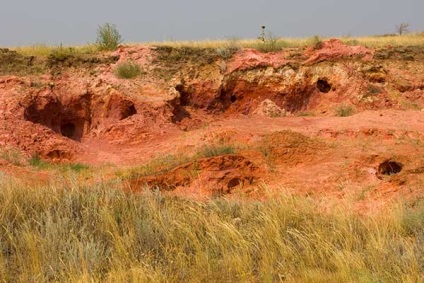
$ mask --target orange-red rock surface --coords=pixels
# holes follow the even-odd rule
[[[176,50],[143,46],[123,47],[92,63],[57,62],[45,72],[25,75],[12,73],[0,75],[0,145],[3,150],[14,149],[29,157],[35,154],[53,162],[80,162],[90,164],[115,164],[119,166],[130,166],[144,164],[157,155],[190,153],[207,144],[230,144],[238,149],[236,153],[200,159],[182,164],[165,173],[132,179],[130,188],[136,191],[143,183],[182,193],[213,195],[219,193],[229,194],[240,190],[250,194],[261,194],[257,188],[265,184],[272,190],[285,189],[301,193],[327,195],[338,198],[355,197],[359,203],[370,198],[379,199],[388,196],[423,196],[424,149],[423,144],[424,122],[424,57],[422,48],[411,47],[374,50],[359,46],[347,46],[337,40],[330,40],[318,48],[290,49],[275,53],[264,53],[251,49],[238,50],[230,59],[208,54],[175,54]],[[144,73],[136,79],[120,79],[114,73],[117,64],[128,60],[139,63]],[[400,172],[389,177],[379,173],[379,165],[388,160],[394,160],[403,165]],[[0,170],[10,174],[14,167],[4,160],[0,164]]]

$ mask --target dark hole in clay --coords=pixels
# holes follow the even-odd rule
[[[319,79],[317,82],[317,88],[318,88],[320,92],[324,93],[328,93],[331,89],[331,85],[325,80],[323,79]]]
[[[183,106],[188,106],[189,104],[189,93],[185,90],[183,85],[180,84],[175,87],[175,89],[179,92],[180,96],[180,105]]]
[[[137,112],[137,111],[134,105],[132,104],[127,107],[123,112],[122,110],[121,116],[121,120],[125,119],[138,113]]]
[[[391,161],[389,160],[380,164],[378,170],[378,174],[383,175],[393,175],[398,173],[402,171],[403,166],[402,164],[395,161]]]
[[[228,182],[227,187],[229,189],[233,188],[241,184],[241,180],[238,178],[234,178],[232,179]]]
[[[71,122],[62,122],[60,126],[60,133],[64,136],[69,138],[74,139],[76,130],[75,124]]]

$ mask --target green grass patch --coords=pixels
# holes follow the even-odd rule
[[[118,63],[114,70],[114,74],[119,78],[124,79],[132,79],[137,77],[141,75],[142,71],[140,65],[135,62],[131,61],[126,61],[124,62]]]
[[[38,169],[44,169],[50,166],[50,163],[43,160],[41,158],[39,155],[33,155],[29,160],[29,165],[34,167]]]
[[[249,47],[256,49],[261,52],[263,53],[276,52],[280,51],[285,48],[289,47],[289,44],[285,41],[279,38],[274,37],[272,36],[268,36],[270,37],[266,37],[264,41],[258,41]]]
[[[67,165],[66,165],[71,171],[80,172],[86,170],[88,170],[90,167],[88,165],[80,163],[72,163]]]
[[[91,167],[87,165],[80,163],[65,163],[55,164],[42,159],[39,155],[34,155],[28,161],[29,165],[40,170],[58,170],[63,172],[64,171],[71,171],[76,172],[78,173],[89,169]]]
[[[353,106],[349,105],[341,105],[337,107],[335,111],[335,115],[341,117],[345,117],[352,116],[354,114],[354,110]]]
[[[201,147],[197,152],[195,156],[200,158],[205,157],[210,157],[224,155],[232,154],[236,152],[236,148],[232,145],[229,145],[224,144],[220,145],[209,145]]]

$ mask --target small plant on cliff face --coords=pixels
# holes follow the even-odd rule
[[[354,110],[352,106],[350,105],[340,105],[340,106],[336,108],[336,116],[342,117],[346,117],[350,116],[354,114]]]
[[[119,32],[115,25],[109,23],[105,23],[103,26],[99,26],[97,32],[97,39],[96,44],[99,50],[115,50],[118,46],[123,41],[122,37]]]
[[[206,145],[200,148],[196,154],[199,158],[206,157],[211,157],[223,155],[233,154],[236,150],[234,146],[233,145],[221,144],[217,144],[215,145]]]
[[[131,61],[127,61],[118,64],[115,69],[114,72],[117,77],[124,79],[130,79],[134,78],[138,76],[142,73],[141,68],[136,62]]]
[[[37,154],[35,154],[30,158],[29,163],[30,165],[39,169],[44,169],[48,167],[49,165],[49,163],[47,162],[42,160],[40,156]]]

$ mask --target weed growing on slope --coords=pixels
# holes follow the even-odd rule
[[[38,169],[44,169],[48,167],[49,167],[50,164],[47,162],[41,159],[42,158],[38,155],[33,155],[29,160],[29,165],[34,167]]]
[[[119,63],[118,64],[114,69],[114,73],[118,78],[125,79],[132,79],[137,77],[141,75],[142,71],[140,65],[133,61],[127,61]]]
[[[350,105],[341,105],[337,107],[335,111],[336,115],[337,116],[342,117],[346,117],[350,116],[354,114],[354,108]]]
[[[236,148],[232,145],[222,144],[219,144],[215,145],[207,145],[200,148],[197,152],[195,156],[199,158],[206,157],[210,157],[224,155],[232,154],[236,152]]]
[[[64,171],[81,172],[90,168],[88,165],[80,163],[69,163],[57,164],[51,163],[42,159],[39,155],[34,155],[28,160],[29,165],[35,168],[40,170],[55,169],[59,171]]]

